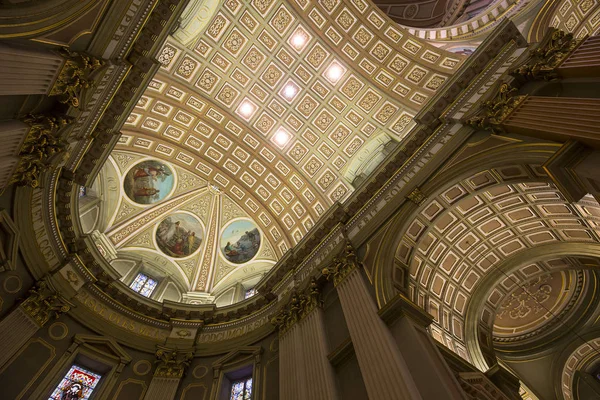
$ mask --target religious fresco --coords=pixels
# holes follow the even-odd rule
[[[199,220],[189,214],[181,213],[175,213],[162,220],[158,226],[156,233],[156,241],[159,248],[162,252],[168,256],[176,258],[181,258],[189,256],[198,250],[204,238],[204,232]]]
[[[253,222],[248,220],[238,220],[231,223],[226,227],[221,235],[220,246],[222,253],[225,259],[233,263],[240,264],[250,261],[257,253],[260,247],[261,237],[259,230]]]
[[[163,163],[155,160],[145,160],[132,167],[125,176],[123,184],[124,191],[131,200],[139,204],[154,204],[164,199],[171,191],[174,185],[173,171]]]

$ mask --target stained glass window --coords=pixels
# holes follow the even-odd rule
[[[157,285],[157,281],[141,273],[139,273],[130,286],[131,289],[145,297],[150,297],[150,296]]]
[[[252,396],[252,378],[248,378],[250,379],[241,380],[233,382],[231,387],[231,391],[230,400],[251,400]]]
[[[87,192],[87,188],[84,186],[80,186],[79,189],[79,196],[80,198],[86,196]]]
[[[245,299],[247,299],[255,295],[256,294],[256,290],[253,288],[246,290],[245,295]]]
[[[73,365],[57,387],[55,389],[48,400],[55,400],[88,399],[97,385],[101,377],[100,375],[89,371],[76,365]]]

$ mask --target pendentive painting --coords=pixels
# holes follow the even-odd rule
[[[139,204],[151,204],[156,203],[164,199],[172,190],[174,183],[174,177],[172,171],[164,164],[155,160],[147,160],[139,163],[132,167],[126,175],[123,183],[124,191],[130,199]]]
[[[182,213],[175,213],[162,220],[158,226],[156,233],[156,241],[160,250],[169,257],[180,258],[186,257],[196,252],[200,247],[204,238],[204,234],[202,226],[196,218],[188,214]]]
[[[261,236],[259,230],[253,222],[248,220],[238,220],[229,224],[224,230],[221,236],[220,245],[222,252],[225,258],[232,263],[241,264],[250,261],[257,253],[260,247]]]

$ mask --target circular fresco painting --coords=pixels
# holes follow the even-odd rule
[[[129,170],[124,179],[123,185],[125,193],[130,199],[139,204],[151,204],[156,203],[164,199],[171,191],[174,185],[174,177],[172,171],[165,164],[155,160],[147,160],[138,163]]]
[[[204,238],[204,232],[201,224],[194,216],[184,213],[175,213],[162,220],[158,226],[156,233],[156,241],[159,248],[162,252],[168,256],[176,258],[181,258],[189,256],[198,250]]]
[[[260,247],[261,238],[259,230],[253,222],[248,220],[238,220],[227,225],[222,234],[220,240],[220,248],[225,258],[232,263],[241,264],[250,261],[257,253]]]

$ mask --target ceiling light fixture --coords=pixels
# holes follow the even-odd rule
[[[306,42],[306,36],[301,32],[296,32],[292,37],[291,42],[292,46],[297,49],[301,49]]]
[[[292,102],[299,92],[299,86],[291,80],[288,80],[288,81],[279,92],[280,96],[282,96],[288,103]]]
[[[252,117],[257,108],[256,105],[249,100],[245,98],[240,104],[237,110],[237,113],[245,119],[248,120]]]
[[[334,84],[336,83],[341,79],[345,72],[345,68],[336,61],[333,61],[326,70],[325,72],[325,76],[330,82]]]
[[[289,141],[291,137],[291,135],[283,128],[279,128],[273,137],[273,140],[277,146],[278,145],[281,148],[285,147],[285,146]]]
[[[302,26],[298,26],[289,38],[288,41],[289,44],[295,51],[299,53],[305,49],[308,43],[311,39],[311,36]]]

